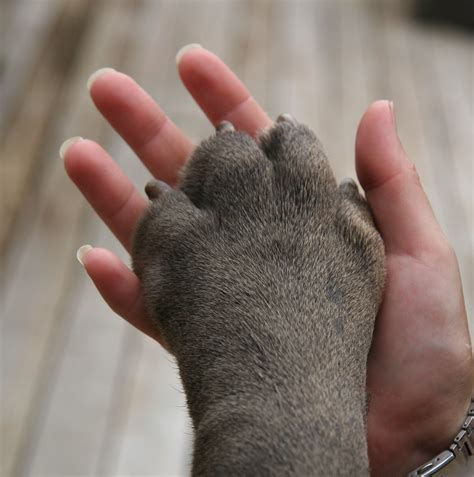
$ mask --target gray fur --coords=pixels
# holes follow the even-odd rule
[[[142,281],[149,312],[177,360],[195,432],[193,471],[194,476],[369,476],[366,437],[366,363],[376,314],[380,303],[384,278],[384,248],[367,206],[353,182],[345,181],[338,187],[320,142],[311,130],[284,116],[258,143],[249,136],[226,125],[197,148],[183,172],[178,188],[168,190],[155,183],[152,204],[139,224],[134,241],[133,266]]]

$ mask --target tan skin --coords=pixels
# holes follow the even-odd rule
[[[369,359],[367,385],[371,397],[368,419],[368,439],[372,476],[402,476],[448,446],[465,416],[472,391],[473,361],[459,271],[455,255],[437,223],[413,165],[408,159],[397,136],[392,106],[386,101],[378,101],[370,106],[361,120],[356,138],[356,165],[358,177],[385,243],[387,258],[387,283],[383,303],[377,319],[375,334]],[[98,109],[128,144],[155,177],[174,185],[180,167],[195,147],[190,139],[171,122],[155,102],[129,77],[117,72],[107,72],[95,79],[91,89],[91,96]],[[104,150],[93,141],[83,140],[72,145],[65,154],[65,166],[68,174],[104,222],[129,251],[134,227],[147,205],[147,201]],[[215,55],[204,49],[192,49],[182,57],[178,67],[183,83],[212,123],[227,120],[255,137],[272,122],[233,73]],[[95,248],[84,256],[84,266],[100,293],[112,309],[133,325],[159,342],[160,338],[145,315],[140,282],[130,269],[108,250]]]

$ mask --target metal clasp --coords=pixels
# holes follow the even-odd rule
[[[419,467],[410,473],[407,477],[429,477],[436,474],[437,472],[441,470],[452,461],[455,459],[454,453],[449,450],[445,450],[429,461]]]

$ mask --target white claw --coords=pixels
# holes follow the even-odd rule
[[[235,131],[235,129],[232,123],[228,121],[222,121],[217,125],[216,130],[217,133],[231,132]]]
[[[292,125],[296,125],[297,123],[295,119],[290,114],[286,113],[281,113],[277,118],[276,122],[279,123],[284,122],[288,122],[292,124]]]
[[[340,185],[342,187],[347,187],[349,186],[357,189],[357,185],[355,181],[351,178],[350,177],[346,177],[341,180]]]

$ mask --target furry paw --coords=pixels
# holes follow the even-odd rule
[[[384,281],[384,248],[366,203],[353,181],[344,181],[338,186],[321,145],[312,131],[287,115],[281,115],[272,129],[257,142],[228,123],[219,126],[216,135],[202,142],[184,169],[178,188],[173,189],[155,182],[146,187],[152,203],[136,230],[133,252],[134,269],[142,280],[150,314],[177,359],[193,421],[197,429],[197,447],[204,442],[217,448],[234,442],[236,456],[232,463],[234,470],[242,453],[256,457],[245,446],[240,423],[251,422],[258,428],[251,436],[277,468],[299,469],[300,474],[315,465],[313,456],[321,456],[321,449],[340,444],[334,441],[348,427],[364,433],[366,361]],[[343,444],[348,454],[365,439],[363,435]],[[234,427],[231,438],[218,432],[229,419]]]

